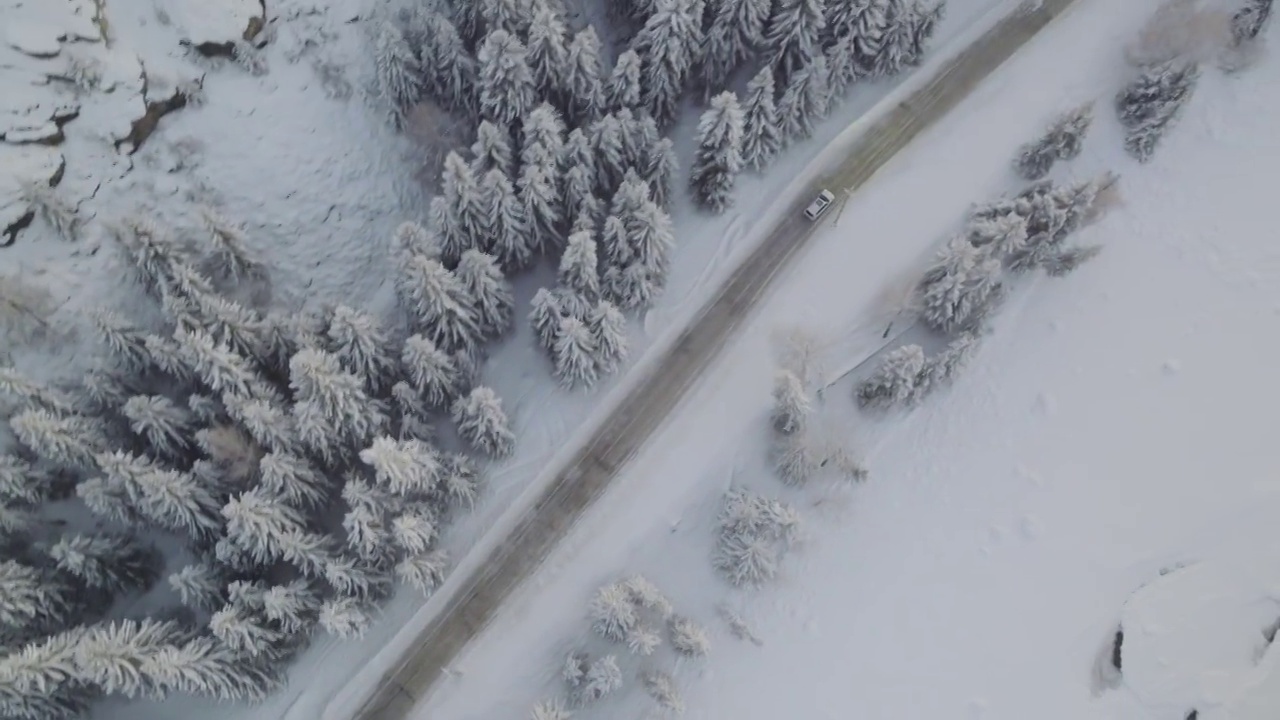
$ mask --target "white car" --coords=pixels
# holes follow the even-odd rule
[[[815,221],[819,217],[830,207],[834,200],[834,196],[831,191],[823,189],[804,211],[805,216],[811,221]]]

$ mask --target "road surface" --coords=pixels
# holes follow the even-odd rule
[[[474,572],[448,581],[461,584],[450,602],[423,630],[409,651],[385,676],[354,717],[358,720],[406,720],[453,659],[492,621],[506,599],[531,576],[625,465],[668,417],[769,288],[773,280],[805,244],[816,225],[803,219],[802,211],[820,187],[855,190],[869,180],[895,153],[957,105],[977,85],[1075,0],[1030,0],[980,37],[860,137],[838,170],[815,184],[813,192],[805,194],[702,309],[660,361],[649,368],[541,496]]]

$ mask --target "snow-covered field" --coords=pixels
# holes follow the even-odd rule
[[[1280,545],[1274,531],[1277,451],[1270,422],[1280,395],[1271,366],[1279,335],[1280,252],[1268,236],[1270,181],[1280,150],[1272,125],[1280,110],[1280,59],[1265,54],[1251,70],[1228,76],[1208,66],[1187,109],[1149,163],[1140,165],[1125,156],[1110,100],[1128,77],[1123,51],[1157,3],[1084,0],[973,94],[951,117],[900,156],[844,210],[840,224],[815,243],[701,387],[526,590],[459,662],[420,715],[460,719],[524,715],[536,700],[560,694],[559,670],[566,653],[589,637],[585,606],[598,585],[641,571],[665,590],[676,607],[714,630],[709,658],[673,662],[690,717],[1104,717],[1109,718],[1274,717],[1280,682],[1264,633],[1280,614]],[[1042,279],[1020,286],[958,384],[909,413],[869,416],[854,412],[849,379],[825,390],[823,422],[852,437],[871,473],[868,483],[787,489],[770,476],[764,461],[777,335],[799,325],[830,341],[827,367],[849,366],[873,350],[891,301],[937,243],[957,229],[968,205],[1018,188],[1007,160],[1057,112],[1098,99],[1098,119],[1079,159],[1055,169],[1054,178],[1087,179],[1109,169],[1121,173],[1124,202],[1081,238],[1107,247],[1100,257],[1065,279]],[[788,556],[777,584],[757,592],[733,591],[713,574],[709,560],[718,497],[732,483],[766,491],[792,502],[808,520],[803,546]],[[586,717],[644,717],[651,703],[637,689],[582,713]],[[742,614],[761,644],[734,639],[716,615],[721,602]],[[1116,629],[1125,628],[1120,678],[1109,665]],[[645,665],[673,667],[669,654]]]

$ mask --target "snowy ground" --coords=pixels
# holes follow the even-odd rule
[[[130,307],[137,290],[120,284],[104,232],[105,224],[141,209],[180,229],[191,227],[206,204],[246,227],[251,241],[272,269],[274,301],[292,307],[338,301],[391,313],[387,247],[391,229],[402,220],[422,217],[426,197],[420,186],[422,153],[407,139],[393,133],[371,107],[368,34],[384,2],[356,0],[268,2],[265,25],[242,47],[252,61],[240,64],[191,52],[190,45],[218,51],[248,31],[258,3],[249,1],[215,6],[185,0],[160,6],[133,0],[69,3],[67,12],[27,0],[0,0],[0,14],[23,21],[6,25],[0,79],[6,92],[4,158],[0,182],[6,217],[26,212],[20,185],[66,166],[55,193],[77,210],[76,240],[60,239],[41,216],[16,234],[13,245],[0,250],[0,275],[19,275],[53,293],[51,323],[66,333],[29,351],[7,346],[18,368],[38,376],[73,374],[98,352],[88,337],[73,337],[85,308]],[[633,356],[640,357],[700,304],[762,228],[761,220],[786,203],[778,196],[846,125],[892,88],[887,84],[860,87],[808,142],[790,150],[765,178],[744,178],[737,194],[737,210],[716,218],[698,215],[685,203],[674,209],[680,240],[667,293],[633,333]],[[451,544],[458,555],[515,500],[541,468],[573,435],[617,379],[589,394],[565,395],[554,388],[523,324],[519,333],[496,352],[486,376],[505,398],[521,436],[519,455],[492,475],[489,496],[475,517],[453,532]],[[386,619],[359,644],[322,639],[297,663],[289,689],[254,712],[260,717],[310,717],[335,689],[334,676],[348,674],[352,658],[370,657],[421,606],[421,599],[406,593],[386,609]],[[952,0],[936,41],[944,45],[999,0]],[[181,87],[197,102],[171,109],[139,146],[124,141],[151,104],[174,98]],[[68,75],[72,58],[101,66],[103,81],[88,93],[43,78]],[[192,705],[185,699],[156,707],[206,717],[225,715],[226,708]],[[44,132],[55,118],[65,138],[54,148],[25,141]],[[99,710],[102,717],[132,717],[138,705],[113,701]],[[693,110],[675,136],[687,164]],[[536,280],[521,284],[522,303],[533,293]],[[62,124],[69,98],[80,114]],[[8,162],[16,153],[36,159]]]
[[[1085,0],[891,166],[847,207],[840,223],[793,267],[790,279],[607,499],[575,532],[538,579],[466,655],[421,716],[459,719],[522,715],[539,698],[553,695],[562,654],[586,637],[585,605],[595,587],[631,572],[643,571],[667,591],[678,609],[715,628],[711,658],[675,665],[691,717],[1029,717],[1179,718],[1194,707],[1202,718],[1273,718],[1280,676],[1262,634],[1280,614],[1280,544],[1272,531],[1278,487],[1269,474],[1280,459],[1268,422],[1280,397],[1270,362],[1280,336],[1280,253],[1269,239],[1268,181],[1280,152],[1272,121],[1280,110],[1280,60],[1268,55],[1246,73],[1229,77],[1208,68],[1189,106],[1150,164],[1139,166],[1123,155],[1109,101],[1126,77],[1122,50],[1157,3]],[[872,473],[866,485],[788,490],[769,477],[762,461],[777,332],[799,324],[833,340],[829,366],[849,365],[874,348],[838,341],[883,320],[885,306],[935,243],[954,231],[968,204],[1016,188],[1006,164],[1014,149],[1057,112],[1098,98],[1098,121],[1081,157],[1054,176],[1084,178],[1111,169],[1121,172],[1126,203],[1086,233],[1108,249],[1067,280],[1038,280],[1019,289],[966,376],[914,413],[873,419],[853,412],[848,380],[827,389],[824,418],[854,436]],[[761,488],[792,501],[810,520],[804,548],[788,558],[778,585],[758,593],[731,592],[710,570],[711,521],[719,495],[731,482]],[[763,643],[758,647],[733,639],[714,617],[721,601],[741,611]],[[633,692],[582,717],[641,717],[649,701]],[[1105,662],[1122,621],[1127,632],[1120,683],[1108,683]]]

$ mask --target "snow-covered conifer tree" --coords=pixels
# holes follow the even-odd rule
[[[529,321],[541,345],[549,351],[553,348],[556,337],[558,333],[561,314],[560,305],[555,295],[548,288],[540,288],[534,295],[531,302],[531,311],[529,315]]]
[[[774,404],[773,413],[773,426],[779,432],[787,435],[805,430],[808,417],[812,410],[812,405],[803,383],[796,374],[788,370],[781,370],[775,376],[773,395]]]
[[[722,212],[731,204],[734,182],[743,165],[742,154],[744,129],[742,112],[736,97],[732,92],[726,91],[713,98],[709,109],[702,115],[697,129],[698,143],[691,172],[690,185],[698,202],[717,213]]]
[[[130,536],[118,534],[99,534],[95,535],[75,535],[64,537],[51,547],[49,553],[59,569],[90,587],[117,593],[148,589],[158,577],[160,558],[153,547],[142,544]]]
[[[809,65],[821,54],[821,40],[826,21],[824,0],[779,0],[769,20],[764,37],[769,53],[769,64],[777,69],[780,81],[785,86],[802,67]]]
[[[924,48],[934,31],[943,14],[944,4],[940,3],[928,8],[921,3],[907,7],[902,5],[890,11],[888,29],[884,37],[884,42],[872,64],[870,75],[884,77],[895,75],[905,67],[917,65],[923,56]]]
[[[480,248],[493,254],[501,264],[509,268],[519,268],[527,264],[532,253],[530,249],[530,237],[533,231],[528,222],[519,198],[509,179],[501,170],[491,169],[482,179],[489,226]]]
[[[208,236],[220,276],[238,282],[243,279],[261,276],[263,272],[263,264],[250,247],[243,228],[210,207],[203,207],[200,211],[200,216]]]
[[[472,171],[475,176],[483,177],[490,171],[496,169],[509,176],[515,170],[514,157],[509,130],[486,119],[481,121],[477,129],[477,138],[470,148],[473,158]]]
[[[559,700],[544,700],[535,705],[531,712],[530,720],[572,720],[572,715],[563,705]]]
[[[617,582],[600,587],[592,598],[588,609],[593,629],[605,639],[615,642],[624,642],[639,621],[635,603],[630,592],[624,583]]]
[[[517,37],[501,28],[487,34],[477,53],[479,68],[479,101],[482,116],[503,125],[508,126],[525,116],[534,105],[537,94],[533,76],[528,64],[526,49]]]
[[[557,184],[556,163],[524,165],[517,182],[519,202],[529,227],[526,249],[528,256],[515,259],[508,269],[523,267],[536,252],[544,251],[556,245],[560,236],[558,229],[562,221],[561,210],[562,202]]]
[[[654,280],[660,288],[670,261],[670,255],[674,242],[670,216],[652,201],[646,199],[636,212],[623,218],[627,231],[627,240],[636,261],[645,268],[657,274]],[[643,181],[636,180],[640,187],[644,187]]]
[[[186,408],[176,405],[169,398],[159,395],[131,397],[123,406],[122,413],[129,420],[132,431],[143,439],[159,454],[170,459],[180,459],[190,451],[194,419]]]
[[[922,318],[929,327],[947,333],[977,327],[994,308],[995,304],[1002,298],[1001,261],[991,255],[989,247],[977,248],[964,236],[957,236],[940,251],[935,264],[926,272],[919,289],[922,306]]]
[[[764,30],[770,14],[770,2],[766,0],[711,0],[707,8],[707,16],[711,18],[701,62],[701,79],[706,96],[710,97],[726,88],[729,78],[740,63],[749,58],[755,50],[764,44]]]
[[[672,647],[680,654],[689,657],[703,657],[709,652],[710,648],[709,636],[703,627],[689,618],[679,615],[670,617],[669,626]]]
[[[318,451],[317,440],[326,444],[344,441],[353,445],[365,442],[385,428],[387,421],[385,410],[366,392],[360,379],[343,368],[336,356],[313,347],[298,352],[291,360],[289,383],[294,395],[293,416],[303,440]],[[314,426],[308,412],[317,412],[329,426],[338,432],[338,437],[321,438],[309,433],[307,429]]]
[[[89,510],[93,514],[110,521],[125,525],[129,525],[138,521],[138,513],[123,485],[108,478],[97,477],[84,480],[76,485],[76,494]]]
[[[304,579],[298,578],[286,584],[273,586],[264,593],[262,598],[263,612],[266,618],[279,625],[285,633],[292,634],[306,631],[317,621],[321,600],[311,583]]]
[[[448,557],[443,551],[435,550],[404,557],[396,566],[395,570],[397,578],[423,593],[428,594],[438,588],[443,581],[447,569]]]
[[[443,167],[441,195],[433,199],[431,206],[432,221],[440,239],[440,260],[447,264],[455,263],[465,250],[481,245],[490,225],[489,207],[485,189],[462,157],[454,151],[446,156]]]
[[[388,437],[375,438],[370,447],[360,452],[360,460],[374,470],[376,481],[379,487],[398,497],[420,497],[429,494],[442,479],[443,467],[438,456],[430,446],[420,441],[412,440],[401,441]]]
[[[409,381],[429,408],[446,408],[461,390],[462,377],[452,357],[438,348],[430,339],[420,335],[414,335],[406,340],[401,357],[402,365]]]
[[[611,113],[603,116],[590,125],[589,129],[595,172],[595,186],[597,191],[606,194],[612,192],[621,180],[627,166],[625,151],[623,127],[617,115]]]
[[[464,505],[470,508],[479,494],[480,484],[479,470],[469,457],[460,453],[451,453],[441,460],[444,467],[443,478],[436,494],[438,502],[448,509],[458,508]]]
[[[45,499],[51,490],[50,476],[46,473],[33,471],[30,464],[17,455],[9,454],[0,454],[0,497],[35,504]]]
[[[455,401],[451,409],[453,420],[461,437],[473,447],[493,457],[504,457],[510,455],[514,449],[515,439],[501,401],[491,387],[479,386],[472,389],[468,395]]]
[[[318,618],[320,626],[328,633],[342,639],[353,639],[361,637],[372,623],[373,618],[368,608],[356,599],[349,597],[337,597],[324,602],[321,606]]]
[[[669,138],[660,138],[648,147],[642,169],[643,178],[650,187],[653,199],[661,208],[666,209],[670,204],[673,180],[679,168],[678,162],[673,143]]]
[[[449,351],[456,351],[472,345],[480,335],[475,304],[457,277],[436,260],[420,255],[406,257],[402,265],[399,288],[402,299],[416,320],[415,326],[423,330],[437,345]]]
[[[259,463],[260,486],[292,506],[302,509],[324,506],[328,497],[328,481],[312,464],[302,457],[286,452],[274,451],[263,455]]]
[[[480,15],[488,32],[500,30],[507,32],[514,36],[522,36],[529,32],[533,14],[532,3],[527,0],[478,0]]]
[[[250,612],[248,608],[239,607],[234,604],[228,604],[212,614],[208,624],[213,637],[236,652],[251,657],[270,657],[276,654],[287,639],[287,633],[273,626],[255,612]]]
[[[309,530],[303,517],[296,509],[275,500],[264,490],[254,489],[230,499],[222,509],[222,514],[226,519],[226,536],[259,564],[268,564],[277,560],[284,560],[298,567],[304,572],[314,576],[323,572],[329,560],[328,541],[322,536]]]
[[[344,305],[334,308],[327,333],[329,341],[328,349],[335,354],[344,367],[363,380],[370,391],[376,394],[380,393],[391,384],[396,364],[387,330],[377,318]]]
[[[1127,152],[1142,163],[1151,158],[1158,143],[1191,96],[1199,76],[1199,65],[1181,60],[1174,60],[1144,70],[1139,77],[1121,91],[1116,100],[1120,121],[1126,131],[1124,144]]]
[[[623,681],[622,674],[614,655],[608,655],[594,661],[586,671],[581,685],[577,690],[576,700],[580,704],[587,704],[597,702],[621,688]]]
[[[1046,175],[1056,161],[1074,159],[1081,150],[1083,137],[1091,125],[1092,119],[1092,102],[1059,116],[1041,137],[1020,147],[1014,162],[1015,169],[1022,178],[1029,180],[1038,180]]]
[[[1071,273],[1081,265],[1097,256],[1103,248],[1099,245],[1091,245],[1087,246],[1067,248],[1049,256],[1041,264],[1047,274],[1052,277],[1062,277]]]
[[[415,504],[407,508],[393,519],[390,526],[391,536],[398,547],[409,555],[419,555],[428,552],[434,543],[437,533],[435,516],[426,505]]]
[[[1232,37],[1237,46],[1256,40],[1268,22],[1272,13],[1273,0],[1246,0],[1245,4],[1231,18]]]
[[[587,323],[596,352],[595,357],[597,367],[601,373],[608,374],[615,372],[628,355],[628,344],[625,318],[615,305],[607,300],[600,299],[590,312]]]
[[[598,259],[595,241],[589,231],[578,231],[569,236],[566,248],[560,259],[558,279],[561,284],[588,298],[596,298],[599,293]]]
[[[858,385],[856,393],[859,404],[865,407],[886,408],[909,403],[915,395],[917,385],[926,362],[923,350],[919,345],[912,344],[901,347],[887,354],[873,375]]]
[[[177,593],[182,604],[197,609],[210,611],[226,602],[227,577],[221,567],[213,563],[199,562],[195,564],[185,566],[178,571],[168,576],[168,584]]]
[[[980,248],[988,246],[993,256],[1001,258],[1009,257],[1024,248],[1027,238],[1027,223],[1024,217],[1015,213],[998,217],[986,218],[972,218],[966,230],[966,240],[975,247]]]
[[[783,128],[783,137],[790,142],[810,137],[818,120],[826,115],[831,100],[825,56],[818,55],[809,63],[799,68],[790,79],[777,105],[777,113]]]
[[[557,168],[565,150],[565,124],[556,109],[545,101],[533,109],[524,119],[521,130],[523,138],[520,153],[521,165],[538,165],[548,169]]]
[[[174,335],[182,360],[210,390],[219,395],[224,393],[248,395],[254,387],[265,383],[244,358],[225,344],[217,342],[210,334],[200,330],[186,331],[179,328]]]
[[[135,372],[145,371],[150,365],[150,356],[144,342],[145,334],[141,329],[131,326],[116,314],[109,311],[91,312],[89,316],[103,343],[116,359],[120,361],[126,369]]]
[[[71,682],[71,676],[75,671],[75,651],[83,633],[79,628],[51,635],[20,647],[14,646],[0,658],[0,677],[4,678],[5,691],[0,696],[0,715],[17,720],[61,720],[83,716],[88,713],[91,701],[97,694],[95,689],[78,682]]]
[[[656,7],[632,42],[631,49],[635,50],[642,60],[643,104],[661,127],[668,127],[674,122],[678,108],[678,104],[693,65],[700,53],[702,40],[701,15],[691,0],[657,0]]]
[[[561,16],[550,3],[544,3],[537,8],[528,32],[527,57],[530,69],[540,97],[556,99],[557,105],[564,106],[569,68],[566,27]]]
[[[556,376],[563,387],[570,389],[580,386],[591,387],[598,378],[598,368],[596,358],[598,350],[595,344],[595,339],[586,323],[574,317],[564,317],[560,322],[553,348]]]
[[[584,126],[596,119],[604,107],[604,90],[602,78],[601,43],[595,30],[590,24],[574,34],[568,48],[566,79],[566,91],[568,95],[569,115],[578,127]]]
[[[833,8],[848,7],[848,15],[843,19],[835,19],[843,25],[836,32],[846,32],[851,39],[853,60],[856,76],[860,78],[873,76],[880,58],[889,40],[894,18],[906,11],[905,0],[859,0],[851,3],[833,2]]]
[[[748,84],[743,124],[742,156],[745,164],[756,170],[761,170],[770,164],[781,148],[783,139],[777,110],[774,99],[774,82],[772,70],[768,66],[756,74]]]
[[[645,674],[642,678],[645,690],[655,701],[662,710],[673,715],[684,714],[685,704],[674,679],[670,674],[662,671],[654,671]]]
[[[419,50],[420,66],[423,70],[427,90],[446,107],[456,112],[474,113],[477,107],[476,88],[478,71],[476,60],[468,51],[459,28],[441,13],[428,11],[414,15],[423,19],[418,34],[421,39]]]
[[[607,112],[616,112],[625,108],[639,108],[642,100],[642,84],[641,80],[642,60],[634,50],[628,49],[619,55],[611,72],[606,86],[603,109]]]
[[[60,629],[71,622],[78,611],[74,586],[56,574],[25,565],[13,560],[2,560],[0,564],[0,635],[21,639]]]
[[[222,528],[217,498],[191,474],[156,466],[146,459],[117,451],[112,453],[100,453],[94,458],[112,486],[122,488],[131,504],[149,519],[166,529],[185,533],[198,540],[207,539],[217,534]]]
[[[44,459],[61,467],[76,469],[91,469],[94,465],[94,454],[102,449],[105,443],[104,431],[97,423],[86,417],[75,415],[59,415],[44,409],[32,408],[9,417],[9,426],[18,441]]]
[[[980,338],[976,333],[964,333],[952,340],[944,350],[933,357],[927,359],[918,377],[912,401],[918,401],[930,393],[952,382],[958,372],[967,365],[973,353],[977,349]]]
[[[384,22],[379,30],[376,41],[375,55],[380,91],[397,124],[403,124],[408,113],[422,98],[422,69],[417,58],[402,33],[392,23]]]
[[[474,249],[464,252],[454,272],[466,295],[474,302],[477,322],[482,333],[489,337],[499,337],[510,327],[514,302],[511,288],[494,257]]]

